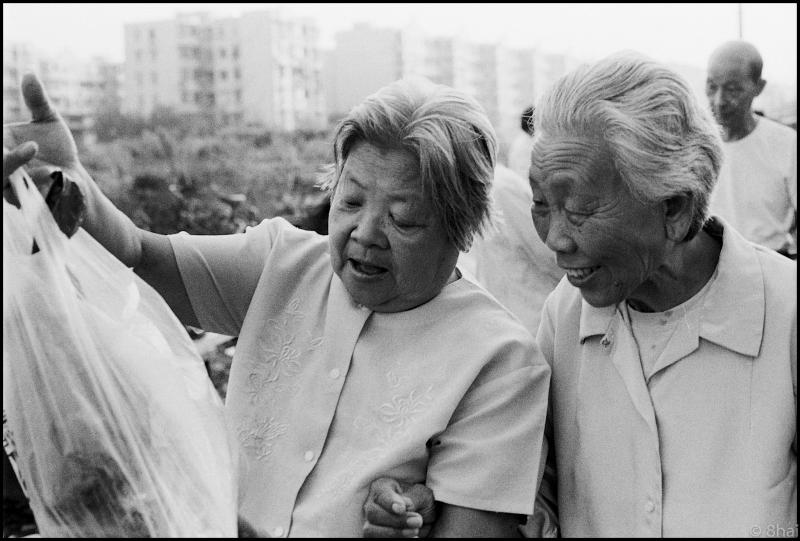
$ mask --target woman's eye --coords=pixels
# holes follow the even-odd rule
[[[356,199],[350,199],[346,198],[342,200],[342,204],[343,204],[345,208],[354,208],[360,206],[360,201]]]
[[[583,222],[588,216],[588,214],[584,213],[566,210],[567,219],[575,225],[579,225],[583,223]]]
[[[421,227],[422,225],[413,221],[400,217],[392,216],[392,220],[395,225],[399,228],[405,230],[410,230]]]

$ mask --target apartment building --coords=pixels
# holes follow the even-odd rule
[[[335,34],[335,48],[325,53],[324,72],[325,94],[329,113],[335,118],[343,116],[354,106],[383,86],[403,77],[417,75],[428,75],[426,60],[427,49],[425,39],[414,26],[401,29],[375,27],[365,23],[356,23],[352,29]]]
[[[212,115],[221,124],[249,125],[279,130],[318,129],[326,125],[325,103],[322,88],[322,60],[317,26],[311,19],[290,19],[269,11],[249,12],[235,18],[212,18],[206,13],[181,14],[170,20],[125,25],[126,97],[123,108],[127,112],[149,117],[160,105],[182,112]]]
[[[202,13],[179,15],[170,20],[125,25],[124,30],[124,87],[122,108],[124,113],[149,117],[159,106],[171,108],[179,112],[195,113],[209,110],[212,98],[212,79],[209,17]]]
[[[525,107],[531,104],[544,87],[578,62],[562,55],[546,54],[531,49],[523,50],[511,49],[500,45],[475,43],[456,37],[426,37],[412,27],[400,30],[374,27],[360,22],[349,30],[339,32],[335,37],[335,48],[326,54],[327,103],[332,116],[342,116],[353,106],[381,87],[401,77],[420,73],[435,82],[458,88],[473,96],[484,108],[498,133],[502,145],[513,137],[519,129],[519,117]]]
[[[76,136],[87,142],[91,141],[93,120],[100,111],[119,111],[121,84],[121,66],[101,58],[80,59],[66,52],[56,55],[46,55],[29,43],[4,41],[3,86],[3,122],[25,121],[30,119],[30,114],[24,104],[20,89],[21,76],[28,71],[33,71],[40,77],[54,106],[65,119]]]
[[[40,56],[30,43],[10,42],[4,40],[3,45],[3,123],[18,121],[27,119],[25,109],[20,90],[20,82],[24,71],[37,69]]]

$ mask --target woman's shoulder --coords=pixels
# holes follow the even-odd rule
[[[328,237],[309,230],[302,229],[292,224],[283,217],[275,217],[262,220],[258,225],[249,227],[244,231],[249,243],[259,246],[266,246],[270,251],[275,250],[300,253],[309,252],[319,254],[328,253]]]
[[[520,346],[534,348],[536,329],[530,329],[514,313],[480,285],[465,276],[446,289],[442,309],[449,314],[455,314],[455,317],[439,318],[445,321],[456,322],[465,328],[470,330],[470,335],[478,341],[490,342],[496,344],[502,342],[519,344]]]

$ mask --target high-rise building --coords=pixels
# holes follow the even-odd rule
[[[424,75],[433,81],[459,89],[473,96],[484,108],[498,133],[502,146],[514,136],[519,129],[519,118],[525,107],[532,104],[544,87],[578,62],[562,55],[541,53],[532,49],[517,50],[494,44],[474,43],[460,38],[444,37],[427,37],[410,27],[401,30],[380,28],[361,23],[336,35],[334,49],[326,53],[327,102],[332,116],[342,116],[352,107],[383,86],[399,78],[415,74]]]
[[[180,14],[170,20],[131,24],[124,26],[124,49],[125,53],[124,72],[123,112],[145,117],[149,116],[160,107],[167,107],[179,112],[212,112],[213,101],[210,32],[210,17],[205,13]]]
[[[3,87],[3,122],[24,121],[30,119],[30,114],[25,107],[20,90],[21,77],[25,72],[32,71],[38,74],[55,108],[67,122],[75,135],[82,138],[90,134],[94,116],[101,110],[119,110],[121,66],[97,57],[87,60],[79,59],[66,52],[56,55],[46,55],[30,43],[4,42]]]
[[[3,123],[14,122],[28,119],[20,90],[20,83],[23,73],[28,70],[34,70],[38,69],[39,56],[31,44],[16,42],[3,41]]]
[[[206,13],[181,14],[171,20],[125,25],[126,97],[124,110],[148,117],[160,105],[181,112],[210,114],[221,122],[256,126],[279,130],[318,129],[327,125],[322,87],[322,63],[317,25],[310,19],[290,19],[269,11],[244,13],[241,17],[213,19]]]
[[[332,116],[341,117],[365,98],[387,84],[404,77],[415,75],[428,75],[426,71],[426,43],[415,27],[399,29],[375,27],[365,23],[358,23],[351,29],[337,33],[335,37],[335,48],[325,54],[325,90],[328,109]]]

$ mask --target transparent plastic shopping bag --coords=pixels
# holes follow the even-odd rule
[[[161,297],[80,228],[70,239],[60,231],[37,189],[21,168],[12,175],[12,185],[19,198],[20,209],[3,200],[3,400],[17,452],[17,465],[42,537],[236,537],[237,528],[235,456],[225,430],[223,406],[188,335]]]

